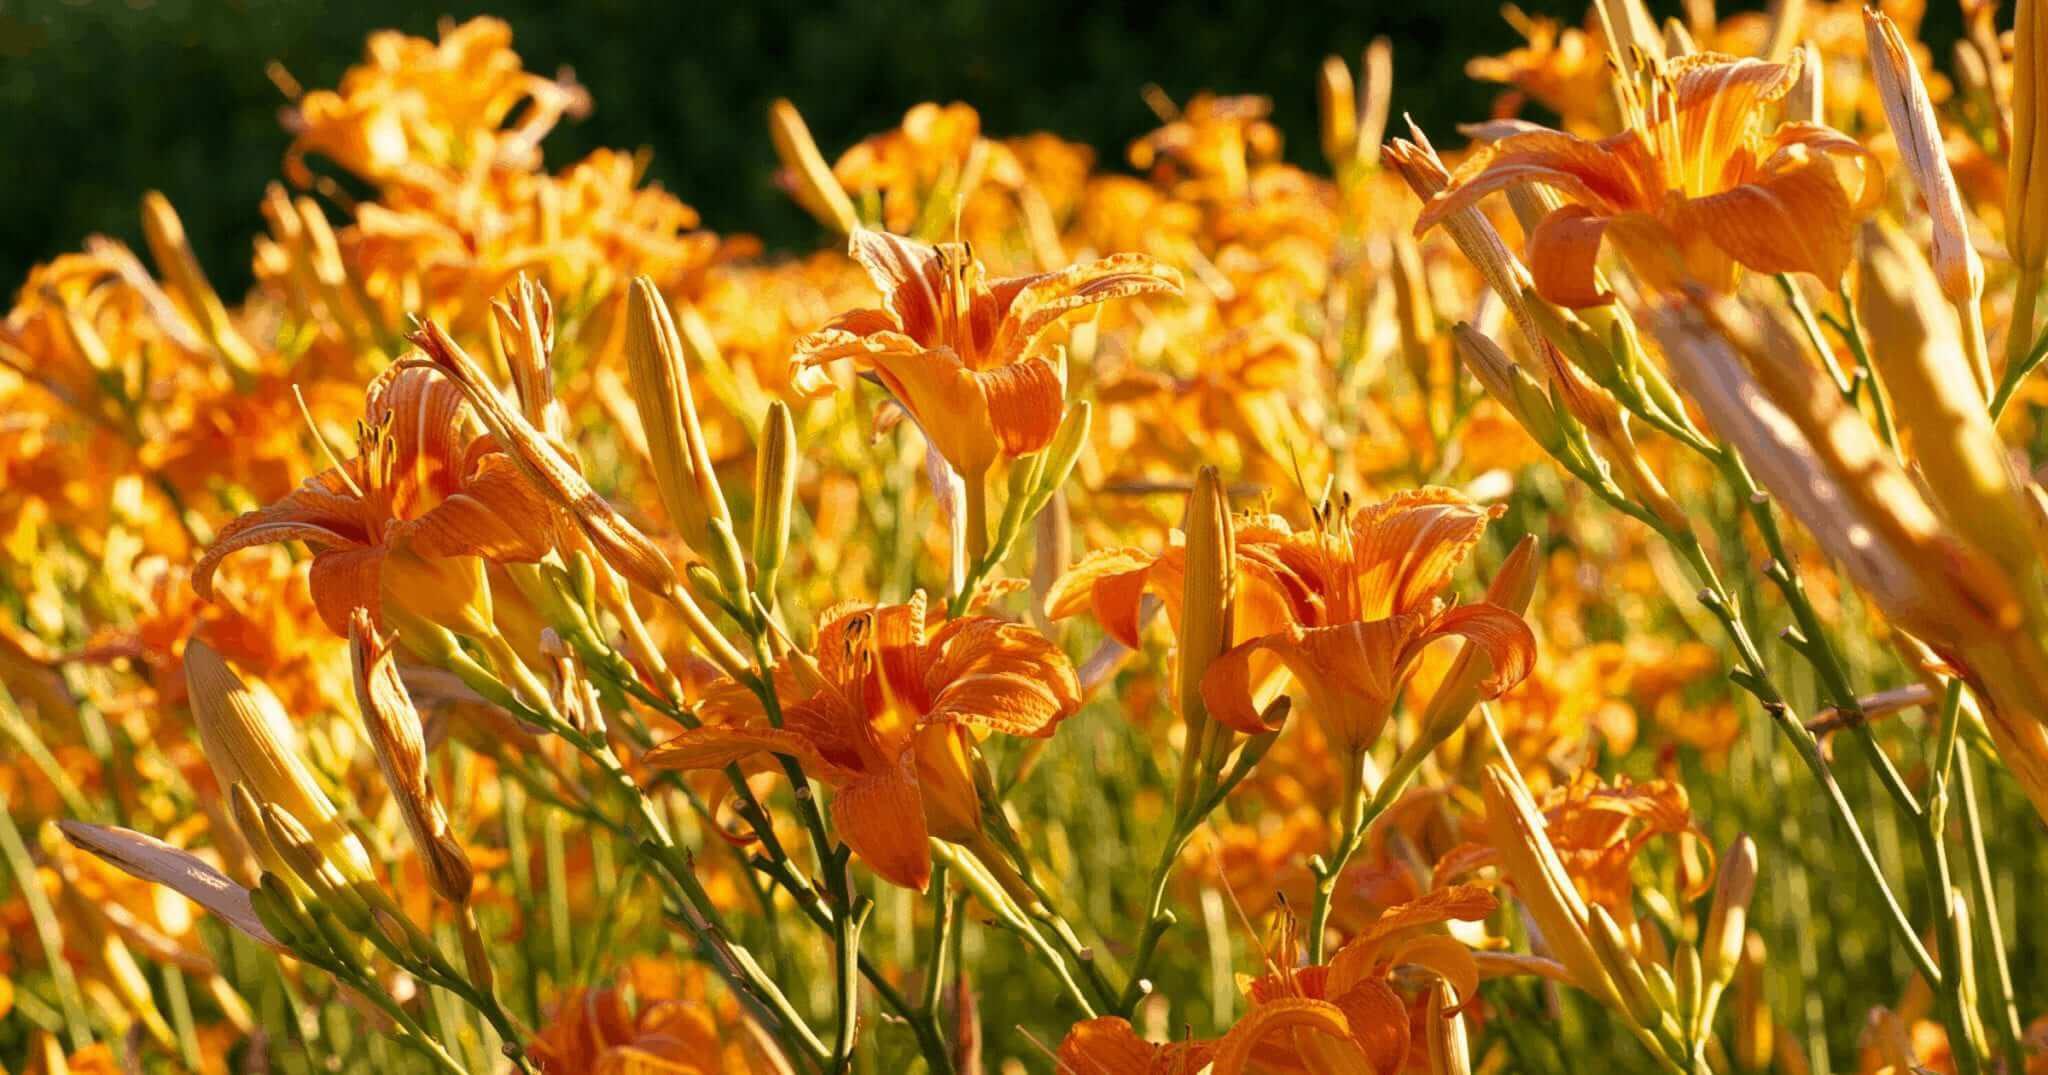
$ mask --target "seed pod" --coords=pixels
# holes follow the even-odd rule
[[[793,196],[797,202],[823,224],[843,234],[849,234],[860,224],[852,202],[826,163],[799,112],[788,99],[776,99],[770,109],[771,136],[778,156],[789,174]]]
[[[787,405],[778,399],[770,404],[758,447],[752,543],[753,563],[756,574],[755,592],[766,602],[773,596],[776,578],[788,550],[799,460],[793,418]]]
[[[314,842],[352,878],[371,877],[371,861],[359,840],[343,826],[336,810],[297,754],[296,739],[278,701],[265,687],[246,685],[209,646],[195,638],[186,644],[184,660],[188,692],[203,751],[221,786],[246,785],[258,802],[278,805],[300,820]]]
[[[1235,545],[1227,495],[1215,466],[1202,466],[1197,473],[1183,525],[1186,540],[1183,613],[1178,638],[1177,687],[1182,713],[1191,733],[1206,721],[1200,684],[1212,661],[1231,646],[1235,593]]]

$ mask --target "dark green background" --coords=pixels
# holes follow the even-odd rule
[[[366,33],[387,26],[430,35],[439,17],[491,12],[509,20],[529,69],[550,73],[567,64],[595,96],[595,113],[558,131],[548,142],[549,163],[559,165],[600,146],[653,148],[653,177],[701,210],[709,228],[762,235],[772,246],[808,242],[815,230],[768,180],[775,163],[764,120],[767,101],[784,94],[799,104],[830,156],[860,136],[895,124],[907,106],[923,100],[966,100],[981,110],[987,131],[1000,136],[1044,129],[1096,145],[1105,165],[1122,165],[1125,145],[1155,124],[1138,91],[1156,81],[1178,99],[1199,88],[1270,94],[1294,160],[1316,157],[1314,86],[1318,61],[1331,52],[1354,58],[1374,34],[1396,42],[1397,106],[1436,129],[1483,114],[1494,89],[1464,79],[1463,59],[1516,43],[1494,0],[1352,0],[1343,4],[1257,0],[1003,4],[972,0],[852,0],[814,5],[668,4],[637,0],[417,4],[394,0],[294,4],[285,0],[0,0],[0,294],[11,297],[30,265],[72,248],[93,231],[135,239],[138,195],[159,188],[179,207],[209,270],[229,294],[246,284],[260,191],[278,172],[287,139],[277,123],[283,100],[264,73],[274,58],[309,88],[329,86],[360,56]],[[1582,0],[1522,0],[1526,10],[1582,14]],[[1935,0],[1938,20],[1953,20],[1951,5]]]

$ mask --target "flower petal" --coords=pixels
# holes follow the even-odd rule
[[[1356,588],[1365,595],[1356,617],[1367,620],[1414,612],[1426,606],[1448,583],[1451,575],[1476,545],[1489,519],[1498,512],[1481,506],[1454,490],[1440,487],[1425,487],[1400,494],[1357,513],[1352,522],[1353,559],[1358,572]]]
[[[922,892],[930,880],[931,862],[924,808],[913,765],[907,756],[900,762],[855,780],[836,790],[830,810],[840,838],[884,880]]]
[[[1139,648],[1140,607],[1154,557],[1140,549],[1131,546],[1091,551],[1053,582],[1043,604],[1048,617],[1057,620],[1077,614],[1084,606],[1091,607],[1096,619],[1110,636],[1131,650]]]
[[[936,654],[925,679],[933,703],[924,723],[951,722],[1022,736],[1050,737],[1058,723],[1078,710],[1081,699],[1077,674],[1063,653],[1034,629],[988,617],[948,621],[931,642]]]
[[[1047,448],[1058,431],[1065,409],[1065,386],[1061,370],[1045,359],[1034,358],[975,372],[973,379],[983,398],[988,421],[1006,456],[1014,457]]]
[[[1807,272],[1830,284],[1839,281],[1851,258],[1858,215],[1832,163],[1814,157],[1804,163],[1721,192],[1683,202],[1675,209],[1679,232],[1701,232],[1729,257],[1758,273]]]
[[[1310,1036],[1321,1038],[1333,1049],[1342,1051],[1347,1044],[1352,1066],[1338,1071],[1377,1072],[1372,1062],[1352,1039],[1351,1026],[1342,1008],[1328,1002],[1300,997],[1285,997],[1254,1006],[1220,1042],[1213,1063],[1213,1075],[1245,1075],[1251,1068],[1254,1050],[1276,1035],[1287,1034],[1297,1045]]]
[[[943,262],[936,246],[883,231],[857,227],[849,236],[849,255],[866,270],[876,288],[884,293],[904,333],[915,340],[934,340],[941,315],[941,297],[947,284],[942,275]]]
[[[1601,288],[1595,276],[1602,239],[1610,220],[1588,207],[1568,203],[1547,215],[1530,233],[1525,252],[1535,289],[1542,297],[1563,307],[1582,308],[1612,303],[1614,294]]]
[[[1143,254],[1123,253],[1031,278],[1007,305],[987,354],[992,362],[1009,362],[1027,356],[1041,334],[1066,315],[1096,304],[1124,297],[1148,294],[1180,294],[1182,286],[1179,273]],[[1015,283],[1005,280],[994,285],[997,295],[1006,290],[1003,285]]]
[[[1535,639],[1526,621],[1511,610],[1485,602],[1456,607],[1443,615],[1430,630],[1428,639],[1450,636],[1462,637],[1476,644],[1489,660],[1491,671],[1478,687],[1483,697],[1493,698],[1517,685],[1532,671],[1535,658]]]

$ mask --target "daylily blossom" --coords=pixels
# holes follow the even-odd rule
[[[1796,83],[1799,66],[1701,52],[1657,64],[1642,81],[1621,83],[1627,128],[1599,141],[1544,128],[1523,127],[1476,153],[1424,210],[1416,225],[1419,234],[1490,193],[1528,182],[1550,187],[1565,200],[1532,229],[1525,252],[1539,294],[1570,308],[1603,305],[1614,298],[1598,281],[1595,265],[1604,240],[1610,239],[1645,284],[1663,290],[1691,282],[1724,291],[1733,286],[1738,265],[1760,273],[1805,272],[1832,284],[1840,278],[1851,256],[1856,224],[1875,207],[1883,192],[1874,156],[1849,136],[1817,124],[1792,121],[1764,134],[1764,111]]]
[[[801,761],[807,773],[836,788],[831,810],[840,838],[881,876],[894,883],[922,890],[932,871],[928,836],[971,845],[981,840],[980,806],[969,767],[970,736],[994,732],[1045,738],[1081,705],[1079,685],[1073,667],[1054,645],[1030,628],[981,615],[928,624],[921,596],[905,606],[857,606],[826,615],[818,637],[815,670],[798,671],[791,661],[778,668],[776,691],[782,710],[782,727],[771,727],[752,691],[729,678],[711,687],[698,709],[706,723],[652,749],[643,760],[655,767],[710,770],[771,753]]]
[[[384,609],[386,594],[451,626],[467,624],[479,611],[474,602],[488,600],[482,560],[537,561],[552,548],[552,509],[491,438],[475,435],[461,388],[431,370],[394,368],[369,387],[356,457],[310,478],[283,499],[242,516],[225,526],[193,570],[193,585],[202,597],[211,597],[213,573],[226,556],[248,547],[290,540],[305,541],[315,552],[308,581],[323,621],[338,635],[346,635],[353,608]]]
[[[1491,513],[1452,490],[1426,487],[1356,511],[1340,507],[1310,530],[1296,531],[1278,517],[1240,517],[1235,526],[1239,585],[1235,617],[1237,645],[1212,664],[1201,685],[1210,715],[1244,732],[1262,732],[1259,697],[1271,689],[1281,665],[1294,679],[1332,746],[1352,754],[1363,751],[1379,737],[1416,656],[1432,641],[1456,635],[1479,643],[1493,667],[1480,688],[1491,698],[1523,679],[1534,661],[1534,638],[1520,616],[1486,602],[1449,608],[1439,595],[1479,539]],[[1047,606],[1054,617],[1070,615],[1090,603],[1107,631],[1127,645],[1137,646],[1140,600],[1148,590],[1158,594],[1175,621],[1184,555],[1177,543],[1156,557],[1131,548],[1101,551],[1083,560],[1053,587]]]
[[[817,367],[848,357],[875,374],[918,423],[934,447],[961,475],[981,475],[999,458],[1026,454],[1048,446],[1064,413],[1064,372],[1036,347],[1048,330],[1069,313],[1112,299],[1136,295],[1180,292],[1179,274],[1143,255],[1123,254],[1053,272],[990,280],[967,244],[929,244],[864,228],[851,235],[849,250],[884,295],[885,307],[850,310],[795,344],[798,385],[815,393],[830,390]]]

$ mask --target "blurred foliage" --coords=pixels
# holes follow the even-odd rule
[[[430,36],[438,19],[488,13],[507,19],[531,70],[571,68],[595,98],[595,113],[548,139],[551,165],[571,161],[600,146],[650,147],[652,176],[699,209],[713,230],[754,232],[776,246],[810,241],[815,228],[770,182],[775,161],[764,124],[768,101],[787,95],[803,110],[828,154],[899,120],[904,108],[923,100],[971,102],[995,135],[1048,130],[1095,145],[1105,164],[1121,164],[1126,143],[1156,125],[1139,92],[1154,82],[1178,100],[1199,89],[1270,94],[1293,159],[1315,156],[1314,76],[1323,55],[1356,56],[1374,35],[1394,40],[1400,109],[1435,129],[1484,115],[1494,90],[1464,78],[1460,58],[1511,47],[1517,38],[1490,0],[1379,4],[1251,0],[1022,4],[969,0],[841,0],[820,4],[667,4],[636,0],[449,2],[429,6],[397,0],[306,3],[289,0],[29,0],[0,4],[0,146],[13,148],[0,198],[0,287],[10,296],[31,264],[73,248],[91,232],[137,239],[136,200],[145,189],[163,190],[177,206],[216,279],[232,294],[247,282],[246,244],[262,223],[255,208],[289,141],[276,120],[284,96],[265,74],[272,60],[304,86],[332,85],[378,27]],[[1579,0],[1524,0],[1529,11],[1580,14]]]

